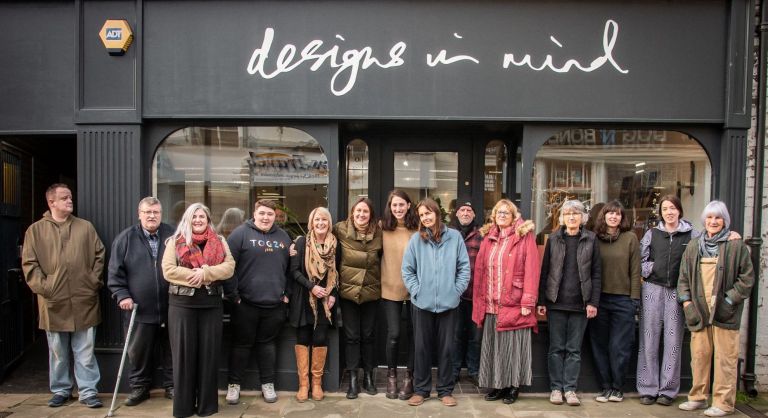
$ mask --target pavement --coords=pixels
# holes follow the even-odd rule
[[[448,417],[541,417],[546,418],[607,417],[647,417],[682,418],[703,417],[702,411],[690,412],[679,410],[676,406],[685,400],[685,396],[679,396],[675,404],[667,407],[657,405],[645,406],[640,404],[636,394],[627,394],[624,401],[619,403],[597,403],[594,399],[595,394],[581,393],[582,406],[576,407],[564,405],[553,405],[548,402],[548,394],[523,393],[514,405],[505,405],[501,401],[491,402],[484,401],[482,393],[454,393],[459,405],[455,407],[446,407],[434,396],[419,407],[410,407],[403,401],[387,399],[382,392],[373,396],[362,394],[356,400],[348,400],[343,392],[328,393],[323,401],[307,401],[301,404],[294,399],[295,392],[278,392],[280,400],[270,405],[263,401],[260,392],[243,391],[239,405],[226,405],[223,390],[220,394],[219,413],[214,416],[225,418],[235,417],[250,418],[273,417],[310,418],[322,417],[333,418],[349,417],[376,418],[427,417],[431,418]],[[91,417],[104,417],[108,413],[112,394],[100,394],[105,407],[97,409],[89,409],[75,399],[63,407],[51,408],[46,405],[51,394],[0,394],[0,418]],[[163,390],[154,390],[149,400],[137,406],[128,407],[121,404],[128,394],[118,394],[117,408],[114,412],[114,417],[172,417],[172,402],[163,398]],[[754,403],[757,408],[749,408],[746,413],[737,410],[732,417],[765,417],[764,412],[768,410],[768,402],[759,397]]]

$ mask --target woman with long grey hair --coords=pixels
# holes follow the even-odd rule
[[[678,299],[683,305],[686,325],[691,332],[691,365],[693,381],[687,401],[679,405],[679,409],[692,411],[706,408],[709,391],[712,360],[714,355],[714,381],[712,385],[712,406],[704,411],[704,415],[714,417],[733,414],[735,404],[739,345],[739,331],[744,302],[749,296],[755,280],[748,247],[740,240],[730,240],[730,217],[726,205],[720,201],[712,201],[703,210],[701,220],[705,229],[701,236],[692,240],[683,254],[677,288]]]
[[[217,369],[219,362],[222,331],[222,293],[221,281],[229,279],[233,275],[235,263],[225,239],[215,233],[211,225],[210,209],[200,203],[194,203],[186,209],[173,236],[167,240],[162,262],[163,275],[169,283],[169,332],[173,363],[173,376],[175,392],[173,402],[173,416],[178,417],[187,417],[192,415],[207,416],[218,412]]]

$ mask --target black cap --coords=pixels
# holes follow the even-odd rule
[[[472,208],[472,203],[470,199],[466,197],[462,197],[462,198],[457,199],[455,209],[457,211],[461,208],[465,206]]]

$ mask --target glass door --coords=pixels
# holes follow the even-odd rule
[[[463,140],[459,138],[405,138],[388,140],[384,143],[382,157],[382,195],[380,200],[382,207],[386,202],[387,193],[394,188],[404,190],[414,202],[430,197],[440,205],[446,222],[455,205],[456,199],[461,196],[470,196],[471,186],[472,147],[469,139]]]

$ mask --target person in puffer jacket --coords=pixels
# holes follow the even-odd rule
[[[440,219],[440,208],[434,200],[424,199],[417,206],[420,223],[419,233],[412,236],[404,254],[402,266],[402,278],[411,296],[415,351],[414,372],[414,394],[407,403],[412,406],[421,405],[430,395],[432,387],[431,369],[433,362],[432,352],[437,351],[438,372],[437,393],[443,404],[447,406],[454,406],[458,403],[452,395],[454,384],[452,364],[456,323],[459,319],[458,305],[462,294],[468,286],[470,274],[469,259],[465,245],[460,233],[456,230],[447,228]]]

